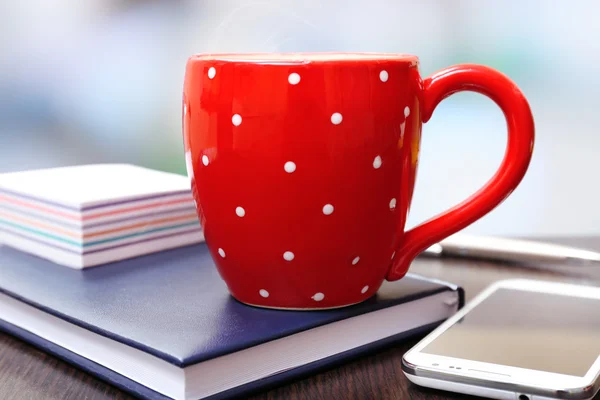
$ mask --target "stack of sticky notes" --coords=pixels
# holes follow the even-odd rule
[[[155,252],[200,242],[204,240],[196,212],[188,178],[181,175],[163,172],[126,164],[100,164],[44,169],[0,174],[0,244],[7,245],[69,267],[82,268],[104,264]]]

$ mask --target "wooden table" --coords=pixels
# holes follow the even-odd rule
[[[254,396],[252,400],[269,399],[420,399],[443,399],[466,398],[461,395],[419,388],[408,381],[401,372],[401,356],[420,339],[416,338],[411,341],[393,346],[374,354],[355,360],[344,365]],[[0,334],[0,400],[25,399],[43,400],[48,399],[131,399],[129,395],[91,376],[8,335]],[[465,288],[467,301],[488,285],[497,280],[517,277],[600,285],[600,272],[575,276],[565,271],[549,271],[477,261],[424,259],[415,260],[411,271],[416,273],[457,283]],[[600,251],[600,237],[553,239],[549,241],[575,245]]]

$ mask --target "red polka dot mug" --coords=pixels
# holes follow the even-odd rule
[[[398,54],[295,53],[291,54],[244,54],[194,55],[187,61],[183,98],[183,132],[187,167],[199,217],[211,255],[232,296],[243,303],[262,307],[309,310],[348,306],[373,297],[384,280],[394,281],[403,278],[415,256],[431,245],[473,223],[500,204],[519,184],[529,165],[534,143],[534,121],[527,101],[512,80],[491,68],[477,65],[455,65],[422,80],[417,56]],[[459,91],[480,92],[495,101],[505,114],[508,130],[508,142],[505,157],[498,171],[478,192],[457,206],[406,232],[405,224],[411,202],[419,157],[422,124],[428,121],[439,101]]]

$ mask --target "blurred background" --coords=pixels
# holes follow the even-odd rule
[[[596,118],[600,109],[600,26],[597,22],[600,2],[522,1],[483,2],[475,0],[453,1],[347,0],[343,1],[287,0],[256,1],[242,0],[25,0],[0,2],[0,173],[25,169],[105,162],[125,162],[185,174],[181,132],[181,94],[186,60],[192,53],[209,52],[335,51],[402,52],[419,55],[423,77],[454,63],[484,63],[509,75],[527,95],[535,116],[537,139],[532,164],[522,184],[507,201],[467,231],[505,235],[579,235],[600,233],[600,186],[595,176],[600,169],[600,137]],[[465,199],[491,177],[503,157],[506,136],[504,116],[491,101],[477,94],[464,93],[453,96],[439,106],[431,121],[424,126],[421,163],[409,225],[414,225]]]

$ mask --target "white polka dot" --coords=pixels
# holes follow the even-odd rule
[[[382,82],[386,82],[387,81],[389,76],[387,71],[386,70],[382,70],[379,75],[379,77]]]
[[[269,297],[269,293],[268,291],[264,289],[260,289],[259,294],[264,298],[265,298]]]
[[[343,118],[341,114],[339,113],[333,113],[331,117],[331,122],[335,125],[339,125],[342,121]]]
[[[208,71],[208,75],[209,79],[213,79],[215,77],[216,73],[216,69],[214,67],[210,67]]]
[[[368,285],[367,285],[363,287],[361,291],[362,294],[366,293],[368,291],[369,287]]]
[[[373,162],[373,167],[376,169],[380,168],[382,164],[382,160],[380,156],[376,156]]]
[[[352,265],[356,265],[360,260],[360,257],[356,256],[358,257],[355,257],[352,261]]]
[[[393,260],[395,256],[396,252],[394,251],[391,256],[392,261]]]
[[[209,163],[209,159],[207,155],[203,155],[202,158],[202,162],[204,166],[208,166]]]
[[[324,294],[319,292],[319,293],[314,294],[312,297],[312,299],[316,301],[320,301],[324,299]]]
[[[227,257],[226,256],[226,255],[223,249],[221,248],[219,248],[218,251],[219,255],[223,258]]]
[[[396,205],[396,199],[394,198],[393,197],[390,201],[389,206],[391,210],[395,209]]]
[[[333,205],[329,204],[326,204],[323,208],[322,210],[324,215],[329,215],[333,213],[334,209]]]
[[[233,114],[232,121],[233,125],[238,126],[242,123],[242,118],[239,114],[235,114],[234,116]]]
[[[407,105],[404,110],[404,116],[407,117],[410,115],[410,109]]]
[[[285,253],[284,251],[283,258],[287,261],[292,261],[295,257],[294,253],[290,251],[286,251]]]
[[[290,161],[289,161],[284,164],[284,170],[288,173],[293,173],[296,169],[296,165],[294,162]]]
[[[291,85],[295,85],[299,83],[300,81],[300,75],[297,73],[291,73],[288,77],[288,81]]]
[[[241,207],[237,206],[235,211],[237,216],[242,217],[246,216],[245,215],[245,209]]]

